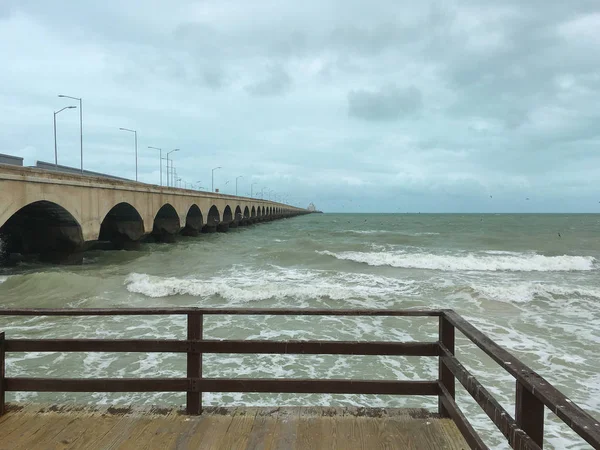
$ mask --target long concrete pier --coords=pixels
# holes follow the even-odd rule
[[[125,249],[137,247],[144,239],[170,243],[178,234],[195,235],[201,232],[227,231],[231,228],[310,213],[307,210],[276,202],[207,192],[158,186],[135,182],[46,171],[34,168],[0,165],[0,237],[2,254],[36,254],[51,260],[69,254],[77,253],[100,242],[113,248]]]

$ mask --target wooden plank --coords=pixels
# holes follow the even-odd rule
[[[414,395],[438,395],[439,387],[437,381],[391,381],[369,380],[337,380],[333,379],[321,380],[289,379],[224,379],[206,378],[199,381],[200,389],[206,392],[256,392],[279,393],[319,393],[342,394],[356,393],[367,394]]]
[[[257,413],[254,419],[254,425],[249,433],[247,445],[247,450],[271,450],[275,434],[274,432],[277,419],[275,413],[280,408],[257,408]]]
[[[291,449],[295,448],[297,440],[297,430],[299,421],[299,417],[301,413],[301,408],[280,408],[277,412],[277,420],[273,428],[273,438],[270,449],[276,450]]]
[[[22,435],[17,444],[13,448],[13,450],[27,450],[47,448],[55,448],[55,437],[76,420],[76,416],[69,414],[46,413],[44,419],[43,425],[30,433]]]
[[[176,431],[185,428],[185,424],[176,410],[169,410],[164,414],[158,415],[152,414],[144,416],[138,419],[128,435],[124,437],[121,441],[115,448],[119,450],[144,450],[150,448],[165,448],[168,442],[176,440]]]
[[[202,353],[197,349],[187,352],[187,377],[198,379],[202,378]],[[187,336],[188,340],[200,340],[203,336],[203,316],[198,314],[189,314],[188,319]],[[198,390],[190,388],[186,395],[187,413],[190,415],[197,415],[201,413],[202,407],[202,392]]]
[[[515,418],[517,426],[523,430],[540,448],[543,448],[544,426],[544,404],[536,397],[521,383],[517,380],[516,385]]]
[[[5,406],[5,356],[6,346],[5,333],[0,331],[0,417],[4,415],[6,407]]]
[[[200,448],[205,449],[252,449],[256,450],[293,449],[300,450],[334,448],[375,450],[379,448],[418,450],[465,448],[465,443],[451,420],[443,422],[422,412],[406,410],[387,411],[367,408],[207,408],[202,416],[193,417],[182,415],[180,410],[153,410],[124,408],[120,410],[94,410],[87,408],[61,407],[61,411],[48,413],[46,409],[20,414],[23,430],[28,430],[18,442],[0,439],[0,448],[32,450],[36,448],[126,450],[153,449],[159,450]],[[255,432],[262,425],[266,425],[260,434]]]
[[[413,437],[412,444],[413,448],[428,450],[436,450],[440,449],[449,450],[465,450],[467,445],[460,433],[456,429],[451,419],[440,419],[436,420],[428,419],[423,419],[407,423],[412,428],[406,433]],[[447,428],[457,431],[448,433]]]
[[[476,378],[471,372],[462,365],[455,356],[450,353],[443,345],[440,345],[441,361],[454,375],[502,433],[512,447],[524,450],[540,450],[539,446],[520,428],[512,417]]]
[[[354,448],[361,449],[366,448],[362,445],[367,443],[361,442],[360,430],[357,422],[362,418],[353,413],[346,407],[336,418],[336,447],[339,448],[350,449]]]
[[[345,394],[350,393],[404,395],[438,395],[439,387],[437,381],[403,381],[359,380],[337,380],[333,379],[321,380],[291,379],[223,379],[207,378],[198,380],[180,379],[124,379],[74,379],[52,378],[6,378],[6,391],[62,392],[176,392],[198,390],[205,392],[241,392],[294,393],[338,393]]]
[[[487,450],[488,448],[481,438],[474,429],[466,417],[460,409],[453,398],[442,384],[440,382],[440,387],[441,393],[440,397],[444,407],[448,414],[462,434],[471,449]]]
[[[263,315],[318,316],[365,316],[378,317],[382,316],[403,317],[436,317],[442,315],[442,310],[431,309],[421,310],[357,309],[313,309],[291,308],[278,308],[274,309],[264,308],[251,309],[243,308],[175,308],[64,308],[60,309],[50,308],[12,308],[0,309],[0,316],[114,316],[137,315],[143,316],[148,315],[182,315],[193,314],[216,315]]]
[[[6,351],[9,352],[144,352],[148,353],[157,352],[175,352],[184,353],[189,350],[190,344],[184,340],[177,340],[131,339],[113,340],[91,339],[12,339],[6,341]]]
[[[70,448],[76,440],[82,437],[86,433],[90,431],[90,427],[93,423],[89,416],[75,416],[75,419],[71,422],[54,437],[52,448],[55,450],[64,450]]]
[[[239,450],[246,449],[249,438],[249,434],[253,427],[257,411],[255,408],[238,408],[232,418],[231,423],[226,432],[218,444],[218,448],[232,450]]]
[[[192,449],[220,450],[219,443],[223,436],[227,431],[232,421],[235,414],[235,409],[219,413],[219,408],[215,413],[205,412],[202,416],[202,421],[199,427],[196,429],[194,434],[188,442],[188,448]]]
[[[580,436],[593,447],[600,448],[600,421],[595,419],[560,392],[546,380],[506,350],[501,347],[455,312],[451,310],[444,310],[443,315],[468,338],[523,385],[529,391],[542,402]]]
[[[320,448],[319,447],[323,440],[322,431],[320,427],[322,408],[314,407],[303,408],[299,417],[299,421],[296,432],[296,449],[299,450]]]
[[[72,449],[85,449],[98,448],[100,447],[100,443],[105,441],[106,436],[110,434],[111,430],[116,428],[121,429],[123,421],[127,421],[131,422],[131,419],[125,417],[121,414],[108,414],[101,412],[94,412],[85,418],[86,431],[71,442],[67,448]]]
[[[445,347],[450,354],[454,355],[455,351],[455,327],[447,320],[445,316],[440,316],[439,321],[439,337],[440,345]],[[438,361],[438,376],[441,384],[453,399],[455,398],[455,380],[452,371],[442,363],[441,358]],[[438,411],[441,417],[450,417],[449,411],[447,411],[442,400],[441,395],[438,398]]]
[[[422,356],[438,356],[439,348],[436,342],[376,342],[354,341],[278,341],[256,340],[205,340],[199,343],[204,353],[229,353],[252,354],[327,354],[360,355],[389,355]]]
[[[422,356],[438,356],[439,350],[437,343],[433,342],[376,342],[354,341],[279,341],[257,340],[201,340],[201,336],[192,338],[188,333],[188,340],[115,339],[111,340],[93,339],[17,339],[5,340],[6,352],[108,352],[183,353],[187,352],[191,354],[198,353],[200,348],[205,353],[271,354],[324,354],[369,355]],[[187,375],[190,379],[195,377]]]
[[[180,392],[190,390],[190,380],[183,378],[161,379],[144,378],[132,379],[126,378],[104,379],[105,378],[92,379],[37,378],[5,378],[6,391],[43,392]]]
[[[379,442],[382,443],[381,448],[386,449],[417,449],[413,445],[414,436],[410,434],[407,422],[411,420],[410,416],[394,414],[390,414],[390,411],[384,411],[384,413],[379,420]]]
[[[17,413],[8,413],[16,419],[11,422],[7,421],[0,429],[0,440],[3,444],[0,448],[9,448],[12,450],[20,448],[30,449],[36,447],[36,442],[43,439],[46,434],[51,438],[58,433],[70,422],[77,417],[69,414],[56,414],[53,408],[47,408],[31,407],[23,410]],[[47,430],[49,424],[53,425],[51,429]],[[3,447],[5,442],[8,447]]]

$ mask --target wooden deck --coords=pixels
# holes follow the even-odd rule
[[[263,408],[240,407],[236,408],[207,408],[202,416],[186,416],[182,410],[69,406],[8,405],[7,415],[0,417],[0,449],[128,449],[242,449],[281,450],[346,449],[413,449],[417,450],[440,449],[462,450],[469,448],[451,419],[441,419],[421,409],[308,408],[283,407]]]

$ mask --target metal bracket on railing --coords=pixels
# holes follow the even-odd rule
[[[192,378],[190,379],[189,380],[189,384],[190,384],[188,393],[189,392],[199,392],[200,390],[200,379],[196,378]]]
[[[198,340],[188,340],[187,347],[187,352],[190,353],[201,353],[202,341]]]

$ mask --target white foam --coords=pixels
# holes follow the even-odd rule
[[[203,298],[219,296],[234,304],[273,299],[292,298],[296,301],[309,301],[313,299],[329,298],[335,300],[352,300],[363,302],[375,298],[395,298],[399,295],[416,295],[420,286],[414,281],[359,273],[350,273],[310,270],[288,269],[272,266],[272,270],[254,270],[242,268],[236,268],[219,276],[205,279],[193,278],[162,277],[136,273],[130,274],[125,281],[128,291],[155,298],[179,295],[187,295]]]
[[[348,260],[367,264],[373,266],[388,266],[402,268],[411,268],[450,271],[546,271],[552,272],[557,271],[589,271],[594,269],[595,258],[588,256],[545,256],[536,254],[492,255],[483,253],[479,254],[471,253],[460,255],[450,255],[427,253],[408,253],[400,251],[382,252],[357,252],[351,251],[336,253],[328,251],[315,251],[319,254],[331,256],[341,260]]]
[[[578,297],[576,298],[586,297],[596,299],[600,299],[600,289],[595,289],[576,287],[562,286],[550,284],[545,284],[536,282],[513,283],[500,285],[486,284],[470,284],[472,289],[489,299],[500,301],[507,301],[519,303],[526,303],[531,301],[538,297],[549,299],[554,299],[557,297]]]
[[[9,277],[7,276],[0,276],[0,284],[1,284],[8,280]]]
[[[345,230],[341,233],[347,233],[363,235],[393,234],[407,236],[434,236],[441,234],[437,232],[414,232],[414,233],[398,231],[388,230]]]

